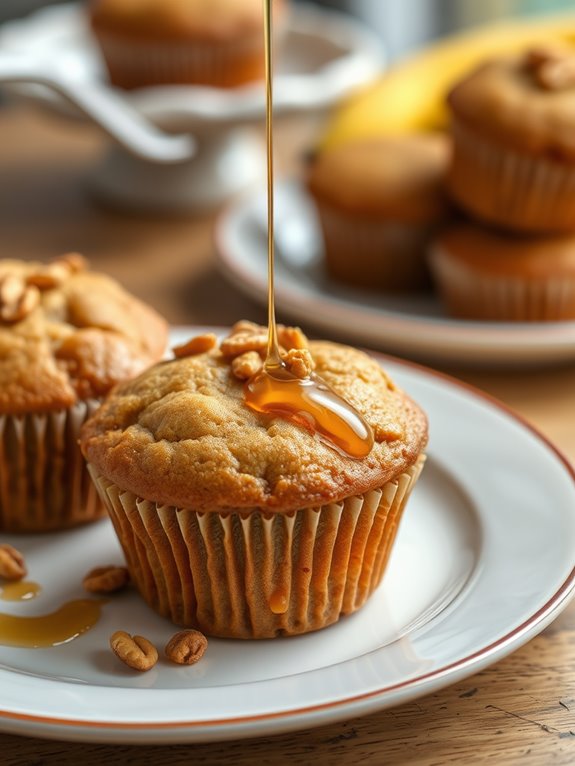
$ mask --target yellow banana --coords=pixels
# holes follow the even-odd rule
[[[556,42],[575,44],[575,15],[494,24],[450,37],[431,46],[391,68],[374,84],[353,97],[337,110],[321,142],[324,149],[359,138],[437,130],[446,127],[445,95],[453,84],[482,60],[495,55],[517,51],[534,44]]]

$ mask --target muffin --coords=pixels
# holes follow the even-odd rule
[[[450,315],[468,319],[510,321],[551,321],[575,319],[575,236],[561,235],[550,237],[518,236],[468,223],[450,228],[438,237],[431,250],[430,260],[433,276]]]
[[[429,282],[425,261],[425,252],[431,235],[447,214],[448,208],[443,186],[449,160],[449,140],[441,134],[420,134],[354,141],[321,152],[311,161],[307,174],[307,187],[316,205],[323,235],[327,273],[336,280],[349,285],[391,291],[419,290]]]
[[[101,517],[106,512],[91,484],[78,444],[80,426],[97,409],[103,396],[118,382],[134,376],[161,357],[167,340],[167,325],[156,313],[125,292],[118,284],[106,276],[89,271],[82,256],[70,254],[48,264],[0,259],[0,530],[6,532],[41,532],[75,526]]]
[[[526,54],[490,61],[474,71],[451,91],[448,100],[452,115],[453,159],[448,178],[449,189],[455,201],[471,214],[482,221],[521,232],[544,233],[569,232],[575,230],[575,57],[572,50],[554,49],[533,49]]]
[[[244,402],[245,369],[242,361],[262,352],[266,330],[253,326],[253,334],[235,328],[232,341],[194,355],[204,344],[202,339],[187,346],[188,355],[155,366],[130,383],[120,385],[82,429],[81,446],[95,482],[111,516],[132,577],[148,605],[177,624],[195,628],[215,637],[263,638],[304,633],[322,628],[359,608],[380,582],[406,501],[422,467],[428,425],[423,411],[395,386],[374,360],[352,348],[325,342],[309,343],[317,374],[361,413],[373,428],[375,443],[367,457],[355,460],[332,448],[309,430],[281,416],[253,412]],[[295,334],[288,330],[280,334],[280,342],[287,348]]]
[[[125,89],[168,84],[190,84],[223,87],[232,87],[264,79],[264,65],[263,6],[261,0],[170,0],[92,0],[89,10],[91,26],[100,47],[112,84]],[[282,28],[286,7],[285,0],[274,0],[274,29]]]

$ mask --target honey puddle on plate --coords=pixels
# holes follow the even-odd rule
[[[322,379],[313,373],[305,379],[300,379],[289,371],[280,357],[275,314],[274,271],[274,245],[273,134],[272,129],[273,101],[272,0],[264,0],[267,165],[268,241],[268,338],[266,359],[262,370],[247,381],[244,392],[246,404],[257,412],[280,415],[317,434],[320,439],[350,457],[359,459],[365,457],[371,450],[374,442],[372,430],[360,414],[347,402],[330,389]]]
[[[100,616],[102,606],[107,602],[103,600],[79,599],[67,602],[53,612],[45,615],[27,617],[23,616],[0,613],[0,645],[22,648],[38,648],[53,647],[73,640],[89,630],[96,624]]]
[[[16,582],[8,582],[0,583],[0,599],[6,601],[27,601],[36,597],[41,590],[41,586],[37,583],[30,581],[18,581]]]

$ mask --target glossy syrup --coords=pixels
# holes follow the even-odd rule
[[[248,406],[257,412],[280,415],[317,434],[318,438],[350,457],[360,459],[369,454],[373,445],[373,434],[369,426],[358,412],[347,402],[330,389],[320,377],[314,374],[301,380],[287,369],[280,355],[275,314],[274,273],[274,246],[273,133],[272,129],[273,97],[273,75],[272,0],[264,0],[265,65],[266,87],[267,190],[268,216],[268,332],[267,353],[262,371],[248,380],[245,386],[245,399]]]
[[[30,617],[0,613],[0,645],[22,648],[32,648],[53,647],[73,640],[92,628],[100,617],[101,607],[106,602],[88,599],[80,599],[67,602],[53,612],[45,615]]]
[[[36,597],[41,590],[41,586],[37,583],[30,581],[18,581],[14,582],[0,582],[0,599],[7,601],[27,601]]]

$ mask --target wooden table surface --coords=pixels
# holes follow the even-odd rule
[[[550,627],[513,655],[467,680],[412,703],[365,717],[298,733],[244,741],[186,746],[138,747],[79,744],[23,738],[0,733],[0,764],[8,766],[55,764],[130,764],[229,763],[245,765],[256,763],[325,764],[481,764],[575,764],[575,602]],[[88,255],[94,266],[119,278],[130,290],[156,306],[173,323],[229,324],[242,316],[265,322],[264,311],[244,297],[217,273],[212,236],[214,215],[174,217],[128,215],[99,207],[89,195],[87,180],[105,145],[100,134],[21,105],[0,108],[0,257],[47,258],[75,249]],[[575,459],[575,365],[553,370],[505,372],[446,370],[500,398],[550,437],[571,459]],[[294,138],[299,131],[279,129],[276,142],[288,167],[302,148]]]

